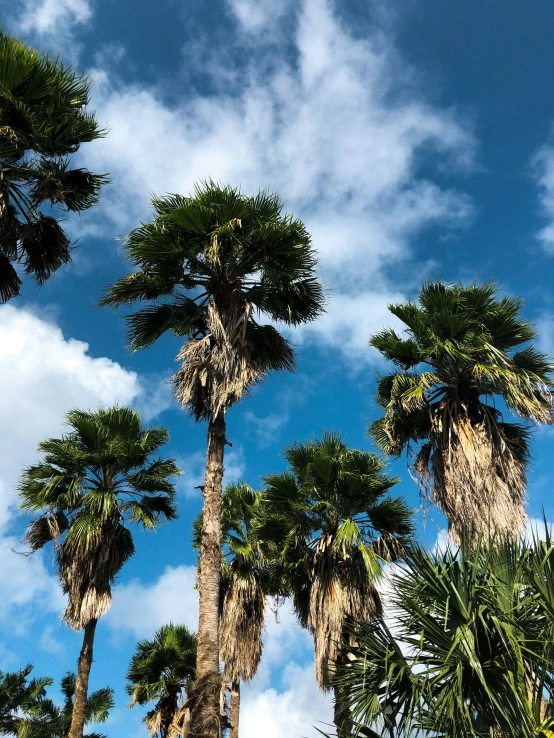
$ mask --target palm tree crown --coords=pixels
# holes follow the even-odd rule
[[[196,648],[196,636],[183,625],[170,624],[160,628],[151,640],[143,640],[138,643],[127,674],[127,692],[132,698],[130,707],[156,701],[155,707],[146,714],[145,721],[151,734],[165,738],[168,734],[180,707],[183,703],[187,690],[194,680],[195,676]]]
[[[70,211],[83,211],[97,201],[100,188],[107,180],[106,176],[93,174],[83,168],[71,168],[69,158],[82,144],[104,136],[93,115],[84,109],[89,100],[89,81],[70,68],[64,67],[58,60],[39,53],[16,39],[0,31],[0,303],[19,294],[21,280],[13,264],[18,264],[40,284],[64,263],[70,261],[69,240],[56,219],[38,209],[43,205],[60,207]]]
[[[180,367],[174,378],[176,399],[197,419],[209,421],[205,479],[203,487],[203,526],[200,553],[197,685],[188,693],[191,706],[191,730],[200,736],[210,736],[221,728],[219,654],[219,608],[221,561],[221,515],[224,450],[227,443],[225,413],[271,370],[292,370],[295,364],[292,346],[267,320],[295,325],[315,319],[323,309],[323,288],[314,276],[316,260],[307,231],[301,221],[283,214],[280,197],[262,192],[254,197],[244,197],[238,190],[209,181],[196,187],[193,197],[170,195],[153,201],[156,220],[130,232],[125,248],[137,270],[111,287],[102,303],[116,305],[143,301],[151,304],[128,316],[130,345],[135,349],[148,347],[167,331],[186,340],[178,356]]]
[[[29,712],[36,704],[46,697],[46,687],[54,681],[50,678],[32,678],[28,682],[28,678],[34,666],[29,664],[18,672],[0,673],[0,735],[17,735],[22,723],[24,714]]]
[[[349,695],[351,709],[362,734],[375,738],[381,735],[407,736],[422,735],[473,738],[496,736],[531,738],[550,736],[553,726],[554,664],[554,546],[547,532],[546,541],[495,540],[487,549],[463,539],[460,551],[449,548],[434,555],[415,545],[408,551],[403,567],[393,575],[387,620],[355,631],[353,658],[337,678]]]
[[[64,700],[61,706],[50,699],[42,699],[37,701],[26,710],[16,738],[66,738],[69,732],[72,720],[76,680],[75,674],[68,672],[61,680],[61,690]],[[85,708],[85,725],[92,723],[105,723],[109,716],[109,710],[114,707],[113,688],[102,688],[90,694],[87,698]],[[95,732],[87,732],[83,738],[106,738],[102,734]]]
[[[245,391],[269,370],[291,370],[294,365],[294,355],[290,345],[272,325],[262,325],[255,316],[263,316],[292,325],[315,319],[322,309],[322,287],[313,275],[316,261],[310,238],[301,221],[283,214],[280,197],[263,192],[254,197],[244,197],[235,189],[209,182],[197,187],[192,198],[173,195],[153,200],[156,220],[132,231],[126,242],[126,250],[137,271],[112,286],[102,302],[114,306],[141,301],[151,304],[127,317],[129,342],[134,349],[148,347],[167,331],[188,340],[178,357],[182,367],[175,377],[176,396],[198,418],[210,419],[242,398]]]
[[[74,410],[67,414],[67,422],[72,431],[61,438],[53,438],[41,443],[37,449],[45,454],[42,461],[26,469],[20,482],[21,506],[25,511],[42,513],[30,525],[25,539],[33,552],[52,541],[58,542],[56,552],[62,588],[70,597],[63,617],[72,628],[81,629],[89,621],[104,614],[111,603],[111,585],[123,565],[135,552],[128,523],[137,523],[149,530],[163,520],[173,520],[176,516],[174,502],[175,490],[170,478],[180,472],[173,461],[153,457],[168,440],[168,432],[163,428],[145,428],[141,423],[138,413],[127,408],[114,407],[93,412]]]
[[[281,570],[283,594],[292,594],[296,611],[303,626],[308,628],[314,636],[316,656],[316,673],[319,686],[327,690],[332,684],[333,663],[338,657],[346,625],[351,621],[360,622],[380,613],[380,602],[375,583],[381,573],[381,562],[396,558],[412,533],[411,511],[404,501],[387,494],[397,480],[384,474],[384,463],[372,453],[348,449],[338,434],[326,433],[322,439],[303,444],[295,443],[284,452],[290,469],[282,474],[264,477],[262,516],[258,534],[261,540],[274,543],[271,554],[281,551],[277,565]]]
[[[529,458],[528,430],[520,424],[506,421],[494,403],[501,399],[510,411],[527,420],[550,423],[552,416],[552,361],[531,346],[521,347],[538,335],[531,324],[520,317],[521,300],[506,297],[498,299],[494,284],[464,286],[432,282],[423,286],[418,302],[390,305],[389,310],[407,326],[404,337],[390,327],[374,335],[369,342],[397,366],[399,370],[378,379],[377,402],[385,411],[385,415],[370,426],[370,432],[380,447],[388,453],[397,456],[414,443],[419,446],[413,467],[423,490],[429,489],[435,501],[448,518],[451,533],[456,539],[465,524],[472,536],[485,529],[490,534],[510,530],[517,533],[522,528],[527,463]]]

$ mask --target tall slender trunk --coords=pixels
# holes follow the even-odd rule
[[[347,738],[352,734],[353,725],[348,698],[347,689],[343,686],[337,684],[333,685],[334,697],[334,722],[336,729],[337,738]],[[337,676],[340,676],[347,658],[343,647],[337,656],[336,660]],[[348,642],[350,638],[347,632],[343,630],[343,642]]]
[[[68,738],[82,738],[85,724],[85,712],[88,690],[89,677],[93,658],[93,648],[97,619],[92,619],[87,624],[84,629],[83,643],[78,661],[72,717]]]
[[[238,738],[239,734],[240,697],[240,682],[239,680],[231,682],[230,718],[231,727],[230,729],[229,738]]]
[[[334,695],[335,699],[334,704],[334,722],[336,729],[337,738],[346,738],[351,735],[353,726],[352,720],[346,693],[344,687],[334,686]]]
[[[221,528],[222,486],[226,424],[223,411],[209,422],[205,479],[203,493],[203,519],[199,563],[199,615],[195,694],[194,705],[191,710],[189,735],[200,738],[217,738],[219,734],[220,701],[221,683],[219,672],[219,614],[220,580],[222,533]]]

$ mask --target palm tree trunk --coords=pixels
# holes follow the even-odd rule
[[[230,718],[231,727],[230,729],[229,738],[238,738],[239,734],[240,695],[240,682],[239,680],[231,682]]]
[[[71,726],[69,731],[68,738],[82,738],[85,724],[85,712],[88,690],[89,677],[93,658],[93,646],[96,627],[97,623],[97,619],[92,619],[87,624],[84,629],[83,643],[78,661],[77,674],[75,689]]]
[[[215,721],[219,720],[221,683],[219,672],[219,612],[221,555],[222,535],[221,530],[222,484],[226,425],[223,410],[209,423],[205,478],[203,493],[204,498],[202,532],[199,561],[199,614],[195,701],[191,713],[190,734],[196,737],[214,738],[219,734],[214,726]]]
[[[353,726],[348,702],[344,687],[334,686],[334,722],[338,738],[346,738],[351,735]]]

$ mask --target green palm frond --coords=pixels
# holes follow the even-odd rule
[[[160,628],[151,640],[143,640],[138,642],[128,670],[126,690],[131,699],[130,707],[156,702],[154,709],[147,714],[145,721],[150,730],[155,726],[154,734],[159,734],[161,738],[165,737],[179,707],[184,701],[187,690],[194,680],[195,676],[197,643],[196,636],[183,625],[176,625],[171,623]]]
[[[465,520],[476,535],[480,531],[518,533],[524,520],[525,471],[528,460],[528,435],[519,424],[501,417],[496,405],[504,403],[512,413],[529,422],[550,423],[553,416],[554,362],[529,343],[538,335],[532,324],[521,317],[522,301],[507,297],[499,298],[494,283],[464,285],[430,282],[423,285],[418,301],[388,306],[392,313],[405,324],[405,335],[388,328],[374,335],[369,342],[400,370],[380,378],[377,385],[376,399],[385,414],[370,425],[369,433],[384,452],[398,457],[404,450],[413,455],[413,470],[426,499],[432,497],[449,519],[451,533],[455,538],[461,536],[461,524]],[[494,501],[487,514],[486,500]]]
[[[12,731],[20,738],[66,738],[70,728],[73,712],[76,678],[72,672],[68,672],[62,677],[60,686],[64,701],[61,706],[41,693],[40,698],[21,706],[21,715],[16,731]],[[113,688],[103,688],[92,693],[88,696],[85,705],[85,725],[101,722],[106,722],[109,716],[109,711],[114,707]],[[91,738],[96,733],[87,733],[85,738]],[[47,684],[51,684],[53,680],[46,680]]]
[[[191,196],[169,195],[153,200],[155,219],[134,229],[126,239],[125,248],[135,271],[110,287],[100,304],[115,306],[142,303],[140,308],[126,317],[129,346],[135,350],[148,347],[168,332],[186,340],[178,358],[182,366],[174,378],[176,397],[198,420],[213,417],[239,400],[270,371],[293,371],[295,364],[293,347],[273,326],[261,322],[266,318],[292,325],[314,320],[324,309],[323,288],[315,277],[316,259],[310,237],[301,221],[283,213],[280,198],[264,192],[246,198],[238,189],[208,180],[196,185]]]
[[[326,431],[321,440],[291,444],[284,453],[289,467],[284,473],[265,477],[257,526],[262,548],[275,574],[278,594],[292,597],[299,620],[314,635],[318,684],[325,690],[333,685],[333,661],[342,657],[341,644],[349,621],[366,621],[381,610],[375,584],[380,577],[384,561],[399,557],[413,533],[412,512],[404,500],[392,498],[388,493],[398,480],[386,474],[384,462],[373,454],[348,448],[339,434]]]
[[[549,587],[543,588],[542,583],[548,580],[552,543],[547,532],[546,541],[533,540],[530,544],[509,539],[496,539],[493,545],[472,547],[465,540],[460,550],[447,549],[441,553],[431,554],[418,547],[410,547],[403,565],[393,577],[389,627],[383,622],[370,626],[354,627],[355,646],[349,664],[341,668],[338,680],[348,693],[352,715],[359,726],[375,730],[381,724],[394,735],[407,736],[418,734],[480,738],[491,735],[536,737],[548,722],[552,688],[552,652],[554,636]]]
[[[94,613],[102,614],[110,602],[111,586],[123,565],[134,553],[132,535],[127,525],[138,523],[145,529],[152,529],[162,522],[176,519],[175,490],[172,479],[181,472],[173,460],[153,457],[169,439],[167,429],[144,427],[136,410],[118,406],[110,408],[102,408],[95,412],[72,410],[65,416],[71,432],[61,438],[45,440],[39,446],[44,460],[24,470],[19,484],[21,507],[27,511],[41,514],[29,526],[25,540],[33,552],[55,541],[60,578],[64,591],[70,595],[65,617],[71,625],[80,629]]]
[[[89,99],[89,80],[55,59],[39,53],[13,37],[0,31],[0,223],[0,302],[4,302],[19,294],[21,282],[13,265],[19,264],[40,285],[71,258],[69,241],[57,218],[40,210],[42,206],[78,212],[87,209],[97,202],[102,186],[108,182],[107,176],[72,167],[70,158],[82,145],[105,135],[92,114],[85,109]]]

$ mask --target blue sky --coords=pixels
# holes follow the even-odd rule
[[[15,555],[27,521],[16,513],[15,485],[21,468],[34,460],[37,441],[61,432],[66,410],[118,401],[139,407],[148,421],[170,427],[172,452],[186,473],[179,481],[180,520],[154,534],[137,534],[137,556],[126,567],[115,590],[113,607],[98,628],[92,687],[114,686],[117,705],[105,731],[110,738],[147,736],[140,710],[127,711],[123,677],[135,642],[171,619],[195,626],[194,558],[190,545],[191,522],[202,504],[197,489],[202,473],[206,428],[195,424],[172,402],[166,382],[173,372],[179,341],[164,337],[149,351],[132,355],[125,349],[122,315],[95,308],[103,287],[126,271],[118,240],[148,215],[150,193],[189,192],[196,179],[210,176],[240,186],[247,194],[264,186],[282,193],[287,209],[304,219],[320,254],[320,272],[332,298],[324,319],[291,335],[298,349],[298,373],[270,378],[230,414],[226,479],[242,477],[256,486],[260,475],[282,469],[282,446],[329,428],[341,430],[351,445],[370,450],[365,428],[377,414],[372,399],[375,373],[384,368],[366,342],[371,332],[389,323],[386,303],[415,295],[423,278],[498,280],[501,291],[525,298],[524,314],[538,323],[541,346],[554,355],[554,308],[550,288],[554,275],[554,102],[552,84],[554,53],[552,10],[543,0],[490,2],[440,3],[435,0],[405,0],[401,3],[361,0],[214,0],[210,2],[71,0],[0,0],[5,28],[89,72],[93,83],[92,107],[111,134],[78,154],[80,164],[113,175],[99,206],[66,222],[72,236],[80,241],[73,261],[40,290],[26,282],[21,297],[0,309],[0,489],[0,669],[16,669],[31,660],[37,672],[57,678],[75,666],[81,639],[58,621],[63,605],[49,555],[22,558]],[[314,688],[309,639],[285,607],[278,625],[269,617],[264,662],[244,699],[242,738],[318,735],[310,726],[331,717],[329,699]],[[537,431],[529,490],[529,514],[554,517],[549,459],[552,431]],[[418,508],[418,494],[402,460],[393,465],[402,480],[397,489]],[[432,545],[443,520],[433,510],[420,536]]]

